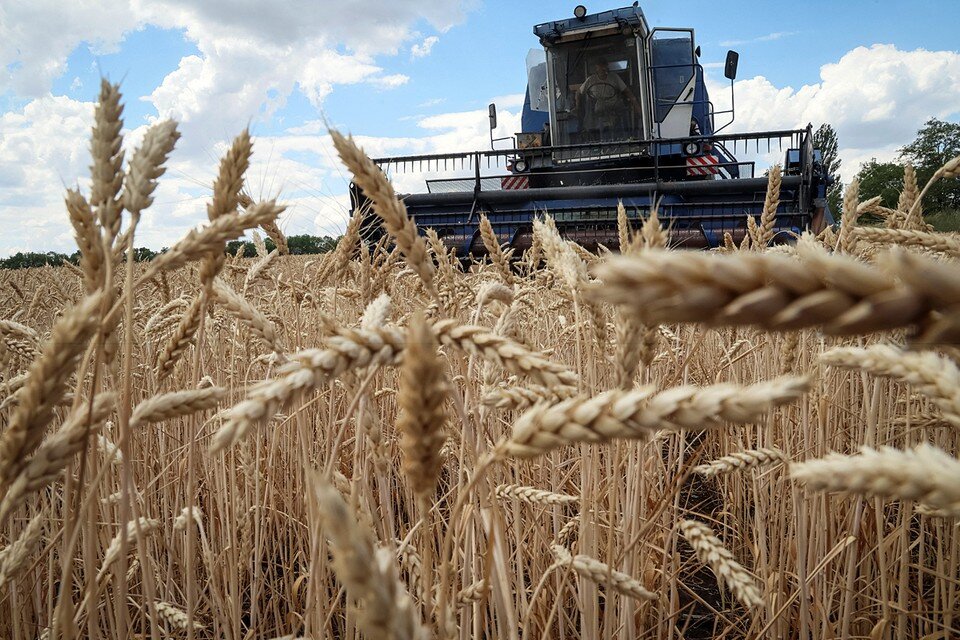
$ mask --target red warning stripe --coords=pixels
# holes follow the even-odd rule
[[[719,161],[716,156],[708,155],[701,156],[691,156],[686,159],[687,175],[691,176],[719,174]]]
[[[501,178],[501,188],[505,190],[510,190],[529,189],[529,179],[527,176],[517,175],[513,175]]]

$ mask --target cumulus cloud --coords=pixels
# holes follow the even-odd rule
[[[960,115],[960,53],[949,51],[902,51],[891,45],[874,45],[870,47],[858,47],[848,52],[836,62],[822,66],[819,83],[798,87],[778,87],[762,76],[735,82],[737,114],[733,130],[746,131],[792,128],[829,123],[837,130],[845,180],[849,180],[862,162],[872,158],[891,159],[897,148],[912,140],[924,121],[930,117],[948,118]],[[729,103],[729,87],[722,84],[710,82],[710,93],[720,109]]]
[[[431,52],[433,47],[439,42],[439,37],[435,36],[430,36],[425,38],[422,42],[415,44],[411,47],[411,54],[413,58],[420,58],[428,56]]]
[[[82,42],[87,42],[96,52],[105,53],[111,51],[119,44],[125,33],[137,27],[142,21],[130,2],[64,2],[60,0],[5,0],[0,6],[0,91],[10,90],[16,95],[26,98],[40,97],[48,92],[52,82],[64,73],[68,55]]]
[[[54,80],[63,75],[68,56],[81,45],[101,54],[116,49],[128,32],[148,25],[182,31],[199,53],[183,57],[157,87],[142,99],[154,106],[159,118],[176,118],[184,135],[156,197],[156,215],[143,219],[140,241],[157,247],[171,242],[186,228],[203,218],[203,198],[208,197],[218,154],[242,127],[268,122],[294,91],[300,91],[318,108],[337,85],[367,83],[378,90],[390,90],[409,81],[406,75],[387,73],[377,62],[377,56],[397,54],[406,44],[420,37],[425,24],[442,33],[462,19],[475,0],[345,0],[333,3],[298,0],[277,3],[218,0],[88,0],[78,4],[54,0],[10,0],[0,5],[0,91],[27,100],[25,108],[2,114],[0,145],[0,217],[5,226],[19,231],[0,240],[0,255],[23,249],[73,249],[62,206],[63,186],[73,184],[86,173],[88,137],[93,105],[48,95]],[[264,152],[260,145],[256,159],[273,163],[261,170],[260,191],[274,196],[281,188],[305,208],[327,174],[306,162]],[[143,135],[143,125],[129,132],[130,147]],[[281,148],[283,140],[261,140]],[[293,225],[297,215],[290,213],[284,219]]]

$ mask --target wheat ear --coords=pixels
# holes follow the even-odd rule
[[[79,191],[68,188],[65,199],[65,203],[69,218],[74,230],[74,236],[80,252],[80,267],[83,273],[84,289],[88,294],[94,292],[102,285],[103,275],[104,252],[96,219],[87,201]]]
[[[530,504],[549,505],[576,504],[580,497],[558,493],[527,486],[512,484],[501,484],[495,488],[494,492],[497,497],[504,500],[516,500]]]
[[[960,428],[960,368],[950,359],[933,352],[907,352],[888,345],[872,345],[865,348],[834,348],[821,355],[821,361],[832,367],[864,370],[876,375],[895,378],[906,382],[928,397],[941,409],[944,419],[954,426]]]
[[[922,444],[911,450],[903,451],[888,447],[877,449],[862,447],[859,455],[849,456],[832,454],[820,459],[790,465],[790,476],[815,490],[840,492],[905,500],[915,500],[933,508],[960,515],[960,461],[930,444]]]
[[[352,600],[362,604],[358,621],[360,626],[371,638],[422,639],[427,636],[417,616],[409,595],[399,582],[392,554],[386,550],[375,548],[373,532],[359,522],[357,516],[334,487],[315,479],[310,496],[315,503],[321,530],[329,540],[333,558],[333,569]]]
[[[0,481],[7,482],[22,468],[28,455],[32,453],[42,439],[56,407],[66,391],[69,380],[76,368],[89,340],[99,325],[99,311],[101,296],[97,294],[87,297],[63,315],[54,325],[50,337],[43,346],[39,356],[28,369],[27,379],[18,393],[18,405],[10,417],[7,427],[0,438]]]
[[[938,317],[934,312],[939,309],[949,310],[960,301],[960,269],[911,256],[889,257],[881,270],[846,256],[828,254],[803,238],[797,246],[799,260],[770,253],[707,254],[682,251],[649,251],[636,256],[610,258],[595,269],[603,284],[592,286],[592,296],[624,307],[646,322],[702,322],[721,325],[758,325],[768,329],[785,330],[821,326],[826,333],[842,335],[886,330],[913,325],[930,326]],[[960,329],[947,321],[956,322],[956,314],[951,312],[932,329],[928,329],[924,339],[948,341],[960,338]],[[923,278],[928,272],[937,276],[936,283]],[[946,288],[933,289],[944,281]]]
[[[137,531],[145,538],[159,529],[161,524],[159,520],[142,517],[126,523],[126,528],[119,531],[110,542],[106,550],[96,577],[98,584],[106,577],[112,566],[120,557],[124,539],[133,540],[137,538]]]
[[[538,385],[532,385],[525,387],[521,387],[501,385],[487,393],[482,399],[482,404],[500,409],[517,411],[526,409],[541,402],[557,403],[569,397],[574,391],[572,387],[559,387],[549,388]]]
[[[515,282],[515,278],[511,268],[509,258],[502,249],[498,237],[494,231],[489,220],[485,214],[480,214],[479,229],[482,241],[487,251],[491,261],[495,266],[499,275],[505,284],[512,287]]]
[[[109,392],[97,394],[92,403],[92,410],[85,401],[72,411],[58,431],[43,442],[29,460],[22,464],[20,469],[10,482],[0,504],[0,523],[4,522],[11,513],[31,495],[55,481],[74,455],[82,449],[87,443],[88,436],[96,433],[114,407],[115,395]]]
[[[396,243],[410,267],[417,273],[427,291],[435,296],[433,278],[435,271],[433,263],[429,258],[424,239],[418,234],[416,224],[407,214],[406,206],[399,200],[392,186],[378,166],[357,146],[352,137],[345,137],[336,130],[331,129],[330,134],[340,157],[354,176],[354,181],[373,203],[374,210],[381,219],[385,228]]]
[[[725,475],[751,468],[784,462],[787,458],[782,451],[774,448],[759,448],[757,449],[739,451],[698,466],[694,467],[693,471],[704,476],[712,476]]]
[[[434,329],[442,344],[451,346],[486,359],[516,374],[527,376],[546,387],[569,386],[576,386],[578,379],[576,374],[563,365],[551,361],[512,340],[496,334],[483,327],[467,325],[459,325],[455,320],[442,320],[434,324]]]
[[[189,627],[189,616],[185,611],[170,603],[163,601],[157,601],[155,604],[158,615],[171,626],[180,631],[186,631]],[[197,630],[203,630],[206,626],[194,620],[193,624],[193,628]]]
[[[703,523],[693,520],[684,520],[679,523],[680,530],[695,552],[699,561],[711,568],[720,584],[725,585],[741,603],[750,608],[763,606],[762,594],[751,575],[735,560],[730,552],[714,534],[711,528]]]
[[[577,396],[552,405],[540,404],[525,412],[514,424],[511,435],[499,445],[499,450],[509,456],[521,458],[534,457],[572,443],[603,443],[615,439],[645,439],[656,430],[697,429],[719,425],[724,422],[743,423],[753,422],[776,406],[795,400],[809,388],[806,378],[785,377],[748,386],[721,384],[700,388],[689,386],[677,387],[656,393],[651,387],[628,392],[620,390],[608,391],[593,397]]]
[[[160,422],[214,408],[226,396],[226,389],[219,387],[212,386],[199,389],[178,391],[156,395],[138,404],[131,414],[130,421],[130,427],[135,428],[152,423]]]
[[[639,581],[624,573],[612,569],[605,563],[585,555],[573,555],[566,548],[556,544],[551,544],[551,550],[560,565],[572,568],[576,573],[593,582],[604,585],[611,590],[634,599],[656,601],[659,596],[643,587]]]
[[[41,511],[31,519],[15,541],[0,551],[0,590],[10,580],[16,576],[26,565],[29,558],[40,540],[44,524],[48,519],[48,515]]]
[[[397,427],[401,435],[400,447],[403,455],[403,468],[414,492],[421,495],[432,493],[435,489],[443,461],[439,453],[445,440],[444,425],[446,418],[444,406],[448,392],[446,376],[437,349],[437,340],[429,325],[419,313],[412,320],[408,328],[399,381],[399,390],[397,401],[400,411],[397,421]]]
[[[164,164],[180,136],[174,121],[165,120],[150,127],[144,137],[141,145],[134,153],[130,161],[124,185],[123,201],[124,207],[135,217],[154,202],[152,195],[157,185],[157,181],[166,171]]]
[[[277,354],[283,354],[285,350],[280,340],[276,326],[261,312],[221,279],[217,278],[213,283],[214,296],[217,302],[233,316],[267,347]]]
[[[92,179],[90,203],[97,211],[105,238],[109,243],[118,235],[121,223],[121,207],[118,198],[123,180],[122,165],[123,161],[122,138],[121,131],[123,124],[122,116],[123,108],[120,102],[121,96],[118,86],[102,79],[99,97],[95,112],[95,122],[91,139],[91,155],[94,162],[90,168]]]
[[[218,452],[239,442],[257,423],[267,420],[282,407],[288,404],[301,395],[354,368],[398,363],[404,347],[404,336],[398,329],[385,327],[371,330],[341,329],[339,334],[328,338],[326,349],[307,349],[292,355],[290,361],[277,370],[278,377],[255,384],[248,390],[246,399],[225,413],[225,423],[214,435],[211,445],[211,452]]]
[[[960,257],[960,241],[944,234],[916,230],[870,227],[858,227],[855,231],[856,238],[869,242],[921,247],[946,254],[953,258]]]
[[[761,213],[759,229],[757,233],[757,244],[759,249],[765,248],[773,241],[782,179],[781,165],[777,164],[769,170],[767,189],[763,209]]]

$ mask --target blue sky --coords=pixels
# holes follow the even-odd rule
[[[5,0],[0,7],[0,221],[8,231],[0,241],[0,256],[19,250],[74,249],[61,203],[64,186],[86,186],[87,138],[100,74],[123,85],[128,146],[135,145],[147,126],[159,118],[175,117],[184,135],[141,233],[140,244],[165,247],[202,218],[217,159],[233,135],[249,123],[255,135],[255,163],[248,178],[255,196],[279,196],[292,204],[283,222],[289,233],[336,233],[346,216],[345,177],[334,160],[320,122],[323,114],[338,127],[355,133],[374,155],[481,147],[486,139],[484,106],[495,98],[501,109],[502,133],[512,133],[518,125],[518,98],[525,86],[524,56],[537,44],[532,25],[572,14],[573,3],[546,1],[462,0],[369,0],[264,2],[216,0],[90,0],[82,4],[60,0]],[[960,57],[955,25],[960,23],[960,2],[867,2],[666,2],[641,2],[650,26],[694,27],[704,63],[721,62],[728,47],[741,52],[737,89],[738,127],[742,130],[832,122],[838,129],[847,180],[862,160],[891,158],[927,117],[960,118]],[[590,11],[614,8],[620,3],[586,3]],[[708,69],[712,85],[721,89],[719,69]]]

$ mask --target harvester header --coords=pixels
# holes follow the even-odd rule
[[[716,247],[728,231],[737,243],[746,232],[746,217],[760,215],[768,179],[757,171],[755,159],[739,161],[736,154],[784,153],[780,200],[774,238],[783,242],[806,229],[818,231],[832,220],[824,195],[833,178],[825,175],[809,124],[805,129],[734,133],[724,131],[734,120],[732,89],[740,57],[733,50],[726,53],[723,75],[730,80],[731,109],[717,110],[708,93],[693,28],[650,28],[639,5],[591,14],[579,4],[571,16],[533,26],[541,47],[527,54],[527,83],[519,132],[506,138],[494,138],[498,112],[490,104],[491,146],[489,150],[382,158],[375,161],[388,174],[419,172],[425,175],[425,191],[403,197],[420,228],[431,228],[462,257],[485,253],[478,229],[479,215],[485,213],[502,242],[522,251],[529,245],[535,216],[549,211],[563,235],[594,251],[600,245],[617,249],[616,210],[620,200],[634,220],[656,205],[661,219],[670,224],[672,244],[693,247]],[[365,205],[365,195],[354,186],[351,193],[354,208]],[[375,237],[378,228],[372,223],[367,231]]]

